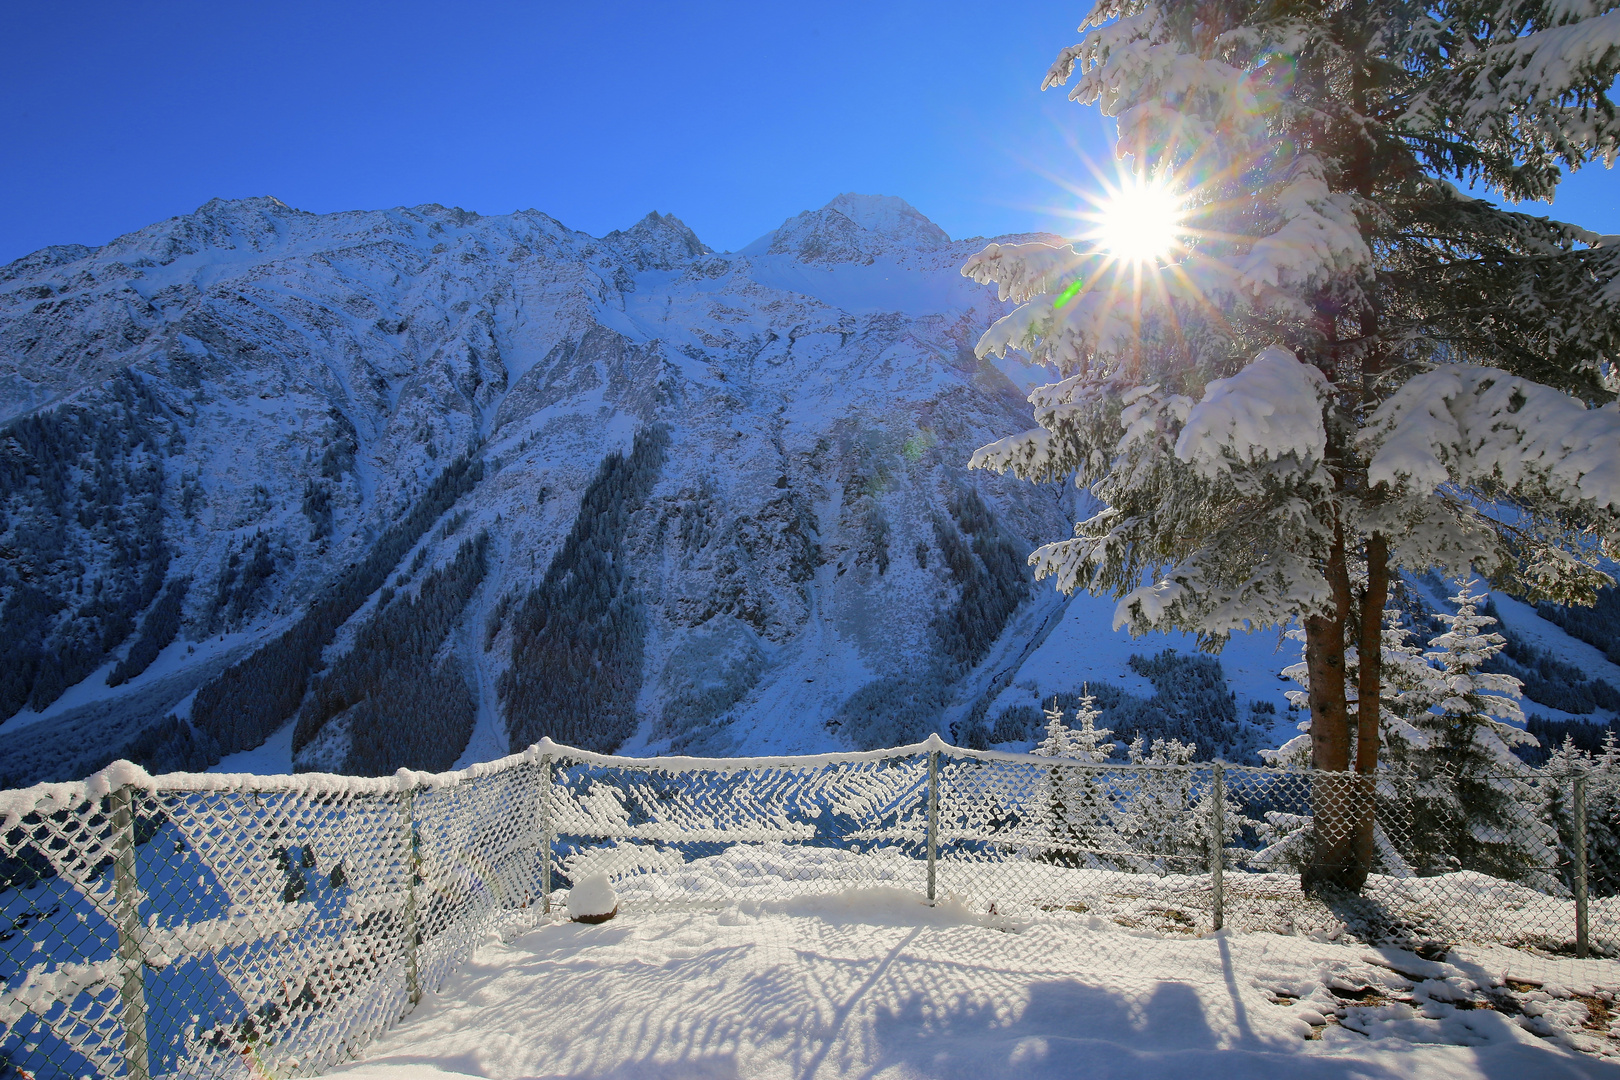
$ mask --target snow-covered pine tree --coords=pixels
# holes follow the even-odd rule
[[[1410,816],[1409,862],[1420,872],[1436,872],[1453,866],[1514,880],[1528,880],[1534,867],[1551,865],[1554,833],[1545,826],[1532,800],[1531,772],[1512,751],[1512,746],[1533,743],[1534,738],[1505,720],[1522,720],[1519,681],[1511,676],[1484,671],[1481,666],[1504,647],[1505,638],[1489,630],[1496,620],[1477,611],[1481,597],[1474,581],[1461,581],[1458,593],[1450,598],[1457,611],[1437,614],[1446,629],[1431,639],[1426,657],[1438,676],[1423,692],[1431,706],[1410,716],[1411,725],[1422,737],[1402,755],[1402,763],[1413,775],[1413,786],[1404,808]]]
[[[1414,751],[1429,747],[1429,735],[1413,723],[1415,718],[1427,712],[1439,700],[1443,690],[1440,673],[1425,657],[1423,648],[1415,643],[1399,608],[1385,608],[1381,638],[1380,729],[1381,764],[1398,765],[1407,762]],[[1305,632],[1298,628],[1287,631],[1285,636],[1301,643],[1301,660],[1280,672],[1302,688],[1285,692],[1290,704],[1304,712],[1307,718],[1298,725],[1303,734],[1275,749],[1259,751],[1269,765],[1305,768],[1312,763],[1312,750],[1308,667],[1303,655]],[[1348,648],[1345,655],[1347,693],[1350,706],[1358,711],[1359,649]],[[1356,751],[1356,730],[1351,729],[1351,755]]]
[[[1437,617],[1447,629],[1431,639],[1426,657],[1439,672],[1438,684],[1430,684],[1430,692],[1438,690],[1441,696],[1434,704],[1439,711],[1413,715],[1413,722],[1467,747],[1467,752],[1482,763],[1489,761],[1503,767],[1520,762],[1510,747],[1535,743],[1527,732],[1502,721],[1524,719],[1520,702],[1522,683],[1513,676],[1482,670],[1482,665],[1506,646],[1503,635],[1489,630],[1498,620],[1477,610],[1484,595],[1477,590],[1477,580],[1458,581],[1458,593],[1448,598],[1456,607],[1455,613],[1439,612]],[[1443,753],[1438,755],[1436,761],[1448,760]]]
[[[1045,733],[1041,741],[1031,752],[1036,755],[1050,757],[1069,757],[1073,746],[1073,733],[1065,721],[1065,714],[1055,696],[1051,706],[1042,710],[1047,722]]]
[[[1385,608],[1380,660],[1381,670],[1380,686],[1382,703],[1380,733],[1382,756],[1389,764],[1397,766],[1410,763],[1414,755],[1429,750],[1433,742],[1432,732],[1423,723],[1430,710],[1445,691],[1442,673],[1429,662],[1422,647],[1416,643],[1397,609]]]
[[[1174,739],[1156,739],[1147,746],[1139,736],[1127,748],[1128,763],[1153,767],[1133,773],[1135,788],[1123,803],[1118,819],[1118,832],[1130,850],[1145,853],[1133,869],[1148,870],[1163,856],[1176,860],[1167,864],[1171,870],[1187,868],[1183,861],[1208,853],[1208,828],[1200,821],[1191,764],[1197,747]]]
[[[1611,731],[1596,756],[1578,748],[1568,736],[1563,744],[1553,748],[1547,762],[1541,767],[1541,788],[1544,798],[1540,816],[1556,835],[1558,878],[1566,893],[1574,890],[1574,816],[1572,780],[1578,775],[1585,778],[1587,860],[1589,896],[1606,898],[1620,894],[1620,745]]]
[[[1041,801],[1046,810],[1048,827],[1057,847],[1041,853],[1040,860],[1071,867],[1105,864],[1095,853],[1113,849],[1112,802],[1105,781],[1093,770],[1068,766],[1052,766],[1041,782]],[[1065,723],[1065,714],[1055,697],[1051,708],[1043,710],[1048,722],[1045,737],[1032,753],[1092,765],[1106,763],[1116,747],[1109,729],[1095,726],[1102,712],[1095,707],[1095,698],[1083,691],[1072,728]]]
[[[1083,684],[1081,698],[1075,716],[1077,726],[1071,729],[1072,751],[1070,755],[1076,759],[1093,763],[1107,762],[1118,745],[1109,738],[1113,732],[1109,729],[1097,727],[1096,722],[1101,717],[1101,710],[1096,707],[1096,699]]]
[[[1278,5],[1257,0],[1099,0],[1045,80],[1118,119],[1120,152],[1142,178],[1174,185],[1186,203],[1180,251],[1166,261],[1129,262],[1083,245],[989,245],[962,272],[1022,304],[980,338],[980,356],[1019,348],[1057,368],[1059,380],[1030,394],[1039,428],[980,449],[972,464],[1042,481],[1075,477],[1103,506],[1068,538],[1033,554],[1038,577],[1120,597],[1115,620],[1135,632],[1183,627],[1216,648],[1230,630],[1298,622],[1305,630],[1314,767],[1372,774],[1379,756],[1382,615],[1393,569],[1488,572],[1499,586],[1531,597],[1588,603],[1608,578],[1595,567],[1599,552],[1620,556],[1620,409],[1590,407],[1613,399],[1620,342],[1620,243],[1464,195],[1449,181],[1457,177],[1517,200],[1550,198],[1564,170],[1617,154],[1620,123],[1607,92],[1620,68],[1620,17],[1612,0],[1591,3],[1359,0]],[[1367,781],[1318,777],[1314,853],[1303,874],[1305,887],[1360,888],[1374,853],[1374,822]],[[1345,664],[1348,648],[1360,650],[1354,718]]]
[[[1428,711],[1443,694],[1439,671],[1428,662],[1421,647],[1414,642],[1398,608],[1390,607],[1383,612],[1380,726],[1381,768],[1406,766],[1414,753],[1430,748],[1430,734],[1413,721]],[[1307,769],[1312,763],[1309,676],[1304,654],[1305,631],[1297,628],[1285,632],[1287,637],[1301,643],[1301,660],[1280,672],[1302,688],[1285,693],[1291,705],[1305,712],[1307,718],[1297,726],[1303,733],[1274,750],[1260,751],[1268,765]],[[1300,854],[1313,848],[1314,816],[1287,812],[1267,812],[1261,834],[1270,852],[1267,860],[1275,865],[1306,865]],[[1374,800],[1385,808],[1378,812],[1405,821],[1415,788],[1404,770],[1399,776],[1383,775],[1367,781]],[[1346,681],[1349,707],[1358,711],[1359,649],[1352,647],[1345,651]],[[1382,851],[1388,862],[1395,843],[1390,837],[1378,838],[1375,824],[1375,849]],[[1351,755],[1356,754],[1356,729],[1351,729]]]
[[[1608,897],[1620,895],[1620,742],[1612,730],[1607,733],[1602,749],[1592,760],[1587,776],[1586,793],[1588,887],[1591,896]]]

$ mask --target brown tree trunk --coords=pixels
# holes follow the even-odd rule
[[[1366,542],[1367,584],[1360,603],[1357,686],[1358,698],[1356,733],[1355,771],[1358,775],[1356,798],[1353,850],[1360,877],[1359,888],[1370,869],[1375,856],[1376,802],[1375,778],[1380,750],[1380,729],[1382,674],[1382,616],[1389,592],[1388,548],[1385,537],[1373,533]]]
[[[1333,613],[1312,615],[1305,620],[1306,654],[1310,698],[1313,777],[1312,808],[1315,843],[1311,860],[1302,873],[1302,886],[1306,891],[1360,889],[1367,874],[1356,853],[1358,791],[1355,779],[1349,775],[1351,738],[1347,701],[1345,642],[1352,600],[1343,531],[1338,528],[1325,571],[1334,597]]]
[[[1382,669],[1382,614],[1390,586],[1386,537],[1369,536],[1362,551],[1367,561],[1368,586],[1358,597],[1351,594],[1343,516],[1335,519],[1335,538],[1324,570],[1333,595],[1333,613],[1306,619],[1306,659],[1310,682],[1313,765],[1312,807],[1315,843],[1312,859],[1301,875],[1304,889],[1358,890],[1364,885],[1375,854],[1376,806],[1374,780],[1379,752]],[[1378,285],[1376,279],[1362,282],[1363,294],[1355,310],[1346,311],[1327,298],[1318,301],[1317,316],[1324,343],[1322,369],[1340,393],[1341,419],[1350,427],[1379,396],[1384,359],[1380,342]],[[1368,133],[1349,132],[1349,181],[1368,202],[1358,214],[1360,232],[1373,249],[1379,226],[1370,210],[1377,167]],[[1334,471],[1336,495],[1370,502],[1377,497],[1368,487],[1365,467],[1329,418],[1327,462]],[[1368,55],[1369,42],[1352,32],[1345,45],[1361,55],[1351,72],[1350,99],[1357,115],[1368,116],[1369,88],[1377,82]],[[1354,622],[1356,632],[1358,704],[1353,724],[1348,712],[1345,660],[1346,637]],[[1348,346],[1337,336],[1340,314],[1359,316],[1359,336]],[[1353,7],[1346,25],[1353,29],[1362,25]],[[1350,772],[1352,740],[1355,748],[1354,773]]]

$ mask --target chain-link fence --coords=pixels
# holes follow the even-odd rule
[[[524,754],[455,774],[379,778],[149,775],[122,764],[88,781],[0,794],[0,1077],[310,1076],[352,1056],[443,980],[483,937],[527,928],[560,907],[570,883],[589,873],[609,874],[624,907],[761,903],[861,886],[898,888],[1016,917],[1039,911],[1188,935],[1222,928],[1405,943],[1492,941],[1554,949],[1620,951],[1620,853],[1614,853],[1620,776],[1523,771],[1468,777],[1387,772],[1368,777],[1219,765],[1125,766],[956,749],[934,740],[894,751],[781,759],[613,759],[543,742]],[[1302,890],[1302,876],[1336,850],[1371,870],[1358,891]]]

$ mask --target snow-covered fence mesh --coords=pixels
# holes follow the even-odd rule
[[[385,778],[148,775],[122,763],[82,784],[45,785],[0,796],[0,1077],[311,1076],[349,1057],[401,1016],[422,992],[436,989],[481,936],[532,924],[541,887],[539,812],[543,789],[538,755],[528,754],[460,774]]]
[[[1066,913],[1175,934],[1227,928],[1405,942],[1465,940],[1620,952],[1620,905],[1611,876],[1585,897],[1586,780],[1552,771],[1460,777],[1384,772],[1374,778],[1221,765],[1122,765],[962,750],[935,741],[890,751],[780,759],[613,759],[543,742],[524,754],[454,774],[382,778],[149,775],[121,764],[87,781],[0,794],[0,1076],[282,1076],[315,1074],[351,1056],[445,979],[482,937],[517,931],[561,910],[570,884],[585,874],[607,873],[625,908],[765,902],[862,886],[889,886],[1007,914]],[[1326,829],[1363,827],[1373,866],[1364,888],[1351,895],[1306,895],[1299,876]]]

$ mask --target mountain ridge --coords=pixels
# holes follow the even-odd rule
[[[1127,641],[1109,632],[1111,600],[1060,596],[1028,579],[1023,556],[1085,515],[1083,492],[966,471],[972,449],[1030,425],[1026,391],[1046,375],[1015,360],[982,361],[972,346],[1007,306],[958,272],[983,239],[951,240],[901,199],[845,194],[788,220],[739,252],[714,252],[676,216],[658,211],[598,238],[532,210],[494,217],[436,205],[315,215],[271,199],[221,200],[94,248],[61,244],[0,268],[0,625],[0,786],[81,776],[120,756],[156,771],[443,768],[499,756],[541,733],[619,752],[797,753],[906,742],[938,730],[968,744],[1028,745],[1044,706],[1089,684],[1119,706],[1108,722],[1140,734],[1203,732],[1181,695],[1160,696],[1171,667],[1221,700],[1197,698],[1223,718],[1202,751],[1244,754],[1292,735],[1274,635],[1238,636],[1215,668],[1148,657],[1191,644],[1174,634]],[[1534,612],[1502,601],[1507,630],[1620,686],[1620,671]]]
[[[433,661],[464,680],[474,713],[447,726],[464,745],[498,746],[512,706],[490,690],[511,667],[515,615],[558,557],[603,464],[658,424],[672,432],[668,461],[644,496],[625,504],[620,546],[627,601],[647,622],[637,661],[634,744],[721,750],[763,743],[812,751],[844,746],[838,712],[857,690],[899,679],[930,658],[965,589],[999,589],[1018,602],[936,678],[952,693],[926,723],[942,725],[1015,612],[1056,603],[1006,560],[1064,524],[1063,494],[964,471],[972,447],[1025,425],[1021,367],[979,362],[971,345],[1004,306],[956,272],[973,241],[954,242],[900,199],[846,195],[783,224],[759,253],[715,253],[675,216],[654,211],[628,228],[593,238],[534,210],[494,216],[435,206],[311,215],[270,197],[216,201],[93,248],[44,248],[0,270],[0,464],[9,464],[0,542],[17,553],[0,585],[0,615],[29,614],[31,628],[0,660],[0,771],[22,780],[59,715],[90,708],[111,746],[187,726],[188,746],[231,740],[187,713],[205,675],[197,646],[221,638],[252,656],[360,562],[458,454],[482,461],[483,478],[445,513],[469,516],[454,536],[428,529],[342,623],[304,678],[312,688],[389,603],[403,603],[477,531],[488,534],[488,565]],[[129,654],[164,582],[189,578],[177,634],[148,673],[104,694],[104,673]],[[175,700],[118,717],[115,701],[151,692],[160,674]],[[301,766],[342,768],[356,744],[326,739]],[[695,661],[728,675],[707,689],[682,680]],[[126,445],[100,447],[107,429],[121,430]],[[985,514],[961,510],[968,492]]]

